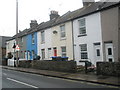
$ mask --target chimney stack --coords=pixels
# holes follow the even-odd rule
[[[34,28],[38,26],[38,24],[36,20],[31,20],[30,27],[30,28]]]
[[[59,17],[59,15],[57,11],[52,10],[50,16],[50,20],[51,20],[55,18],[55,19]]]
[[[84,8],[85,7],[95,2],[94,0],[82,0],[83,4]]]

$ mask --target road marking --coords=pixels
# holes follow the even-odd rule
[[[25,83],[11,78],[7,78],[7,79],[21,84],[34,88],[38,88],[38,87]]]

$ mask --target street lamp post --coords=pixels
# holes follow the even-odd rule
[[[14,52],[14,67],[15,65],[15,47],[16,49],[15,41],[13,46]]]
[[[16,45],[18,45],[18,0],[16,0]],[[18,67],[18,51],[16,51],[16,67]]]

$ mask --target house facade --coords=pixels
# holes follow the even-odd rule
[[[7,57],[9,52],[10,53],[13,55],[14,58],[16,54],[15,55],[16,50],[13,48],[14,44],[15,42],[16,44],[16,40],[14,39],[10,39],[12,40],[6,41],[6,57]]]
[[[118,6],[102,11],[101,12],[101,23],[102,35],[103,51],[103,57],[104,61],[114,62],[118,62],[120,57],[120,53],[119,55],[120,49],[119,50],[120,45],[119,42],[119,38],[118,38],[120,34],[120,25],[119,27],[120,23],[120,7]]]
[[[27,54],[26,50],[27,46],[26,47],[27,43],[26,41],[28,41],[26,39],[28,38],[26,36],[22,36],[18,38],[18,44],[20,49],[19,52],[19,58],[22,60],[27,60]]]
[[[52,38],[51,33],[52,35],[51,28],[47,28],[49,29],[45,29],[38,32],[37,33],[38,39],[37,37],[38,42],[37,40],[38,44],[38,54],[41,58],[43,60],[51,60],[52,55],[53,57],[52,50]]]
[[[47,22],[45,22],[38,26],[41,27],[37,30],[39,30],[38,35],[38,53],[41,57],[42,60],[49,60],[53,59],[50,57],[55,56],[68,57],[69,60],[73,60],[73,53],[72,38],[72,21],[67,21],[69,17],[70,19],[70,14],[69,12],[61,16],[59,16],[57,11],[51,11],[50,18],[51,19]]]
[[[53,52],[54,56],[57,56],[68,57],[69,60],[73,60],[73,51],[72,36],[72,22],[71,21],[67,21],[69,22],[62,23],[58,25],[52,27],[52,42]],[[53,32],[57,31],[56,32],[56,33]]]
[[[28,35],[27,36],[27,49],[26,47],[27,51],[27,60],[33,60],[37,55],[37,33],[36,32]]]
[[[102,42],[101,27],[101,21],[100,14],[99,12],[91,15],[76,19],[73,21],[73,25],[74,41],[74,49],[75,61],[77,61],[77,64],[79,65],[82,64],[78,61],[83,60],[87,60],[91,62],[95,65],[97,61],[99,61],[103,60],[102,49]],[[97,54],[96,52],[97,49]]]
[[[77,61],[77,64],[79,65],[83,64],[79,61],[87,61],[85,60],[92,62],[96,67],[96,62],[102,61],[113,62],[118,62],[118,51],[119,53],[118,44],[119,20],[119,5],[120,3],[115,4],[111,3],[104,2],[100,3],[94,3],[84,7],[86,8],[80,13],[85,13],[83,14],[82,14],[74,20],[73,21],[73,29],[74,45],[74,49],[75,61]]]
[[[0,65],[2,63],[2,59],[3,61],[6,57],[6,46],[5,48],[6,44],[6,40],[11,39],[11,37],[5,36],[0,36]]]

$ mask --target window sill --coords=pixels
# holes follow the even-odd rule
[[[44,44],[46,42],[41,42],[41,44]]]
[[[66,40],[66,36],[65,38],[60,38],[60,40]]]
[[[78,37],[87,36],[87,34],[81,34],[79,35],[78,36]]]

